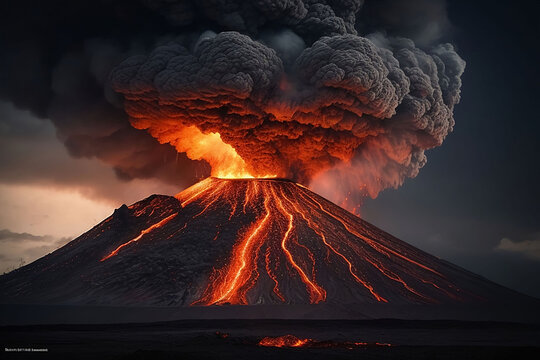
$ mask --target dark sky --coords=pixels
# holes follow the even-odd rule
[[[456,127],[442,146],[428,152],[428,162],[416,179],[409,179],[398,191],[386,190],[375,200],[368,200],[362,212],[365,218],[395,235],[428,251],[500,283],[539,297],[540,289],[540,145],[538,138],[540,124],[537,105],[540,98],[539,85],[538,6],[536,1],[497,2],[467,1],[448,1],[448,16],[454,28],[450,36],[468,65],[463,76],[462,100],[455,110]],[[495,250],[503,238],[518,244],[506,242],[513,251]]]
[[[366,201],[361,211],[364,218],[405,241],[502,284],[540,298],[540,177],[539,162],[540,154],[538,105],[539,101],[538,6],[536,1],[508,2],[448,0],[445,8],[443,0],[367,0],[361,16],[365,29],[374,30],[384,19],[369,23],[378,8],[388,6],[388,20],[394,24],[386,29],[412,38],[421,46],[435,42],[450,41],[467,64],[463,80],[461,102],[454,108],[455,127],[442,146],[427,152],[428,162],[416,178],[407,180],[398,190],[385,190],[375,199]],[[37,221],[17,223],[29,202],[17,205],[19,185],[74,192],[88,199],[77,201],[77,206],[90,208],[97,221],[123,202],[134,202],[148,192],[172,193],[177,186],[186,186],[200,169],[184,157],[174,158],[172,148],[155,144],[130,127],[113,94],[107,93],[106,102],[102,91],[108,69],[104,64],[113,63],[134,53],[147,52],[156,35],[167,37],[173,29],[156,14],[136,2],[119,0],[113,2],[68,2],[56,1],[46,2],[20,1],[2,11],[2,52],[0,66],[0,201],[15,205],[0,212],[0,228],[7,228],[0,242],[0,260],[11,266],[29,253],[31,246],[13,246],[13,241],[45,244],[43,254],[79,233],[55,232],[44,225],[35,231]],[[78,139],[76,148],[68,139],[69,135],[88,132],[84,117],[96,117],[89,139]],[[53,222],[57,227],[63,214],[59,210],[42,218],[58,217]],[[88,219],[80,222],[80,233],[88,228]],[[84,41],[95,37],[102,39],[98,44]],[[102,202],[100,206],[85,203],[89,199]],[[59,198],[58,193],[50,192],[44,198]],[[46,109],[52,110],[53,120],[47,119]],[[117,19],[124,21],[124,27],[117,26]],[[62,11],[73,16],[62,16]],[[109,3],[118,5],[109,9]],[[40,208],[34,204],[36,214]]]

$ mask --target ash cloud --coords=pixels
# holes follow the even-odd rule
[[[8,56],[2,58],[0,97],[53,122],[59,137],[73,157],[97,158],[112,166],[121,179],[156,178],[169,183],[180,183],[193,178],[196,171],[209,174],[209,164],[190,160],[170,146],[179,127],[196,126],[204,133],[219,132],[223,141],[233,146],[254,173],[271,172],[313,185],[342,182],[354,192],[375,197],[383,188],[399,186],[406,178],[415,176],[426,161],[425,150],[439,146],[453,127],[452,110],[458,100],[464,63],[449,44],[435,45],[449,27],[443,2],[396,1],[321,0],[262,1],[218,0],[180,1],[158,0],[126,1],[118,0],[78,4],[55,0],[47,4],[19,2],[6,11],[8,21],[0,26],[14,36],[7,39]],[[395,15],[403,8],[409,9],[404,20],[397,21]],[[435,24],[438,29],[425,39],[420,36]],[[20,23],[32,23],[32,30]],[[18,21],[23,14],[27,21]]]
[[[161,145],[145,132],[134,129],[129,123],[121,104],[121,98],[109,87],[108,76],[112,68],[129,55],[145,51],[171,29],[157,25],[160,18],[149,13],[146,7],[127,1],[115,1],[75,2],[61,1],[41,2],[23,0],[3,9],[2,34],[10,34],[2,39],[3,54],[0,60],[0,99],[12,103],[19,109],[29,110],[37,117],[50,120],[55,126],[58,139],[64,144],[71,155],[76,158],[99,159],[114,169],[121,180],[157,178],[166,183],[184,186],[194,181],[195,171],[207,172],[208,165],[191,161],[168,146]]]
[[[378,32],[360,36],[355,28],[356,13],[363,3],[358,1],[317,1],[287,2],[288,7],[274,1],[262,1],[244,8],[233,2],[214,2],[215,7],[223,6],[220,12],[236,20],[216,20],[227,30],[207,36],[204,31],[198,39],[182,37],[156,48],[149,55],[129,58],[113,70],[112,87],[125,96],[125,108],[134,127],[146,130],[160,141],[174,143],[181,140],[174,137],[175,130],[194,125],[204,133],[218,132],[225,143],[233,146],[255,174],[273,173],[312,185],[344,179],[346,187],[374,197],[385,188],[399,186],[407,177],[415,177],[426,162],[425,151],[440,145],[454,126],[453,107],[457,103],[465,64],[449,43],[421,49],[411,40]],[[268,37],[264,26],[270,23],[280,28],[281,36]],[[283,48],[283,37],[290,39],[291,48]],[[207,10],[211,19],[217,8]]]

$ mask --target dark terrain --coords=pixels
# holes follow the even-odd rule
[[[0,328],[0,334],[3,348],[48,348],[48,353],[3,353],[15,358],[134,359],[356,359],[533,359],[540,357],[540,326],[535,324],[484,322],[433,321],[372,320],[360,321],[335,320],[319,321],[293,320],[187,320],[181,321],[141,324],[4,326]],[[284,335],[286,334],[332,342],[335,347],[317,348],[283,348],[263,347],[256,344],[264,337]],[[338,345],[345,341],[361,341],[369,344],[352,350]],[[393,346],[376,346],[375,343],[388,343]]]

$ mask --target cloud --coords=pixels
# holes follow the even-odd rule
[[[177,39],[157,48],[147,56],[131,56],[112,71],[111,80],[112,87],[126,98],[124,104],[132,125],[138,129],[145,129],[161,143],[169,143],[195,160],[199,155],[190,155],[191,137],[186,136],[186,130],[194,127],[204,134],[219,133],[223,142],[231,145],[246,163],[250,174],[258,176],[273,174],[311,185],[316,191],[320,182],[326,183],[347,178],[350,182],[342,184],[342,192],[351,191],[376,197],[384,188],[400,186],[406,178],[415,177],[426,162],[425,150],[440,146],[454,126],[453,109],[460,99],[461,76],[466,65],[450,44],[438,45],[423,52],[411,40],[386,36],[380,33],[362,37],[354,33],[336,34],[331,30],[312,43],[308,37],[300,38],[301,29],[296,27],[288,33],[310,47],[296,49],[294,65],[288,71],[279,55],[289,51],[275,51],[256,39],[233,31],[226,31],[209,38],[203,33],[204,39]],[[206,160],[215,168],[210,158],[201,156]],[[313,182],[318,175],[322,180]]]
[[[4,242],[24,240],[42,241],[46,241],[50,240],[50,236],[39,236],[30,234],[25,232],[23,233],[17,233],[6,229],[2,229],[1,231],[0,229],[0,243],[4,243]]]
[[[103,201],[115,206],[124,203],[131,203],[149,195],[153,192],[171,194],[178,192],[189,183],[179,182],[173,185],[167,184],[158,178],[148,179],[120,180],[111,167],[96,159],[76,159],[70,156],[66,149],[58,139],[54,125],[49,120],[37,118],[28,111],[17,110],[13,105],[0,102],[0,183],[11,185],[28,185],[41,188],[45,187],[60,190],[75,191],[92,200]]]
[[[29,263],[57,249],[73,239],[70,237],[55,237],[48,235],[36,235],[24,232],[22,233],[14,232],[7,229],[0,229],[0,273],[8,272],[18,267]]]
[[[505,251],[509,252],[518,253],[528,257],[536,260],[540,260],[540,233],[538,233],[531,239],[520,241],[514,241],[508,238],[504,238],[500,240],[499,244],[496,246],[495,250]]]
[[[62,2],[61,6],[22,0],[8,9],[0,30],[11,35],[6,38],[5,55],[0,58],[0,98],[53,124],[58,138],[71,156],[84,160],[100,160],[121,179],[157,179],[164,183],[185,186],[195,182],[198,174],[210,174],[210,165],[199,159],[190,160],[183,151],[175,152],[168,129],[149,121],[155,117],[177,129],[179,121],[184,118],[204,133],[220,132],[223,142],[232,145],[257,175],[276,173],[307,183],[316,174],[332,169],[324,181],[351,175],[351,185],[359,182],[354,176],[360,174],[369,194],[373,196],[386,187],[398,187],[407,177],[414,177],[426,161],[424,150],[440,145],[453,126],[452,109],[459,99],[460,76],[464,65],[450,45],[431,46],[439,43],[448,26],[445,0],[260,0],[256,1],[228,0],[177,1],[163,0],[127,1]],[[122,106],[122,97],[111,89],[110,71],[121,63],[125,65],[113,80],[120,92],[128,98],[126,110]],[[418,44],[403,39],[407,35]],[[158,133],[161,145],[153,136]]]

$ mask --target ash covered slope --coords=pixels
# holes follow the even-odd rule
[[[238,304],[327,303],[331,304],[372,303],[406,304],[417,303],[495,303],[519,299],[520,295],[430,255],[382,231],[298,184],[284,180],[228,180],[208,178],[174,197],[155,195],[127,207],[118,208],[112,216],[60,249],[22,268],[0,277],[0,303],[94,304],[123,305],[164,305],[168,306]]]

